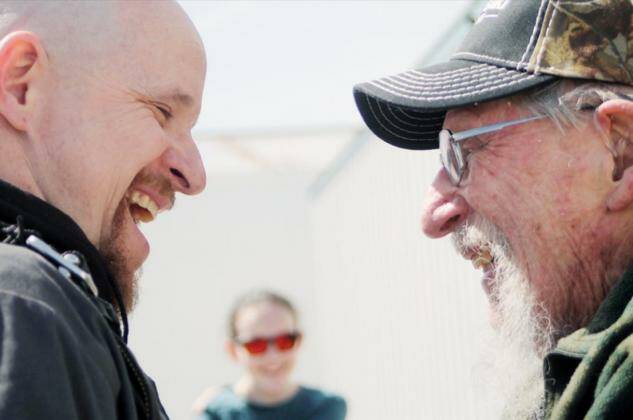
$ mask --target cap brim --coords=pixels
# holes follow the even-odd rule
[[[397,147],[421,150],[438,148],[438,135],[442,127],[445,115],[448,110],[504,97],[532,88],[550,83],[558,78],[550,75],[537,75],[493,65],[463,60],[453,60],[418,70],[414,70],[354,86],[354,95],[357,106],[367,126],[380,138]]]

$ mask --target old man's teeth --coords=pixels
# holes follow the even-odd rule
[[[493,258],[488,248],[484,248],[480,249],[477,256],[472,262],[473,266],[478,269],[486,266],[492,263]]]
[[[158,212],[158,205],[147,195],[138,191],[134,191],[130,196],[130,203],[134,204],[148,211],[151,215],[151,220],[146,221],[151,221],[157,216]]]

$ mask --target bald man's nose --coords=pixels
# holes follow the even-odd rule
[[[179,140],[177,145],[167,151],[164,157],[166,166],[169,168],[169,174],[172,185],[175,191],[190,195],[194,195],[203,191],[206,185],[206,172],[198,149],[192,138],[189,135],[187,138]]]
[[[425,205],[422,214],[421,223],[422,231],[428,236],[432,238],[440,238],[453,232],[466,218],[470,208],[464,198],[457,194],[457,188],[451,183],[445,170],[441,169],[426,193]]]

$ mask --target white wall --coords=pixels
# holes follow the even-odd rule
[[[191,403],[205,386],[228,384],[236,378],[238,371],[224,354],[225,322],[229,306],[236,296],[253,288],[271,287],[289,295],[306,314],[306,324],[313,322],[307,316],[313,312],[312,270],[309,246],[305,191],[308,178],[300,174],[276,174],[272,173],[228,175],[213,174],[206,191],[199,197],[180,200],[173,211],[159,216],[155,225],[149,224],[145,229],[153,249],[143,273],[140,302],[132,318],[130,343],[143,367],[157,382],[162,400],[173,419],[188,419]],[[300,368],[298,377],[307,379],[314,377],[315,365],[307,363]],[[311,339],[306,344],[306,354],[311,354]]]
[[[419,217],[424,193],[439,165],[437,152],[415,152],[396,149],[373,138],[313,201],[311,214],[315,251],[315,298],[318,322],[313,335],[321,358],[326,361],[319,372],[322,383],[333,383],[346,394],[350,403],[350,420],[385,419],[494,419],[494,409],[474,391],[473,366],[478,360],[481,331],[487,327],[487,307],[479,281],[479,275],[470,265],[455,254],[448,240],[429,240],[420,234]]]

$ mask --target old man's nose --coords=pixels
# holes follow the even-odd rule
[[[450,181],[448,175],[444,169],[441,169],[426,193],[425,205],[422,213],[421,224],[422,230],[424,234],[432,238],[439,238],[451,233],[466,219],[469,211],[468,205],[464,198],[456,193],[457,189]]]

